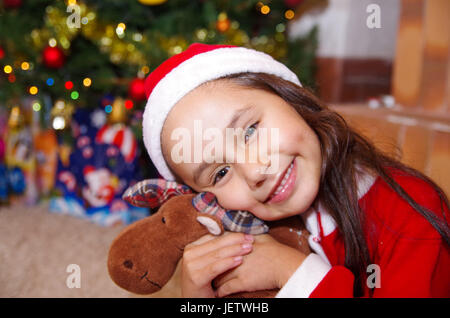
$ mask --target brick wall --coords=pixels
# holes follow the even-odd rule
[[[395,108],[383,108],[371,109],[364,103],[333,106],[356,129],[371,139],[378,147],[387,152],[396,155],[405,163],[426,174],[442,187],[450,198],[450,35],[450,0],[402,0],[397,34],[395,59],[393,63],[392,86],[391,90],[396,102]]]
[[[450,116],[433,116],[428,114],[413,112],[403,109],[370,109],[367,105],[357,104],[340,104],[332,107],[342,115],[351,126],[368,138],[380,149],[400,159],[404,163],[422,172],[433,179],[444,191],[450,198]]]
[[[449,78],[450,70],[450,52],[449,48],[450,36],[450,0],[402,0],[402,5],[397,38],[396,56],[393,70],[392,91],[398,103],[405,107],[412,109],[424,110],[428,112],[449,114],[450,110],[449,104],[450,84]]]

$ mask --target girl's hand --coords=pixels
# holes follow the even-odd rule
[[[212,280],[221,274],[241,264],[242,262],[242,256],[248,253],[252,250],[253,236],[240,233],[229,233],[227,232],[218,238],[210,235],[205,236],[185,247],[182,261],[181,276],[182,296],[190,298],[195,297],[216,297],[212,287]]]
[[[280,243],[268,235],[257,235],[253,244],[253,251],[243,258],[243,262],[240,266],[225,273],[214,280],[214,284],[217,296],[221,297],[238,292],[263,290],[267,289],[282,288],[295,271],[301,264],[306,257],[306,255],[293,248]]]

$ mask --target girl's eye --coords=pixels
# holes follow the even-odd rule
[[[247,143],[248,139],[255,133],[258,125],[258,122],[257,122],[253,124],[247,128],[245,135],[245,143]]]
[[[223,168],[217,172],[214,178],[213,184],[215,185],[218,182],[227,174],[230,167],[228,166],[227,166]]]

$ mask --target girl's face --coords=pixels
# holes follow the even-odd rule
[[[165,159],[172,171],[197,192],[208,191],[215,194],[220,205],[226,209],[237,210],[247,210],[263,220],[276,220],[304,212],[311,206],[318,192],[322,159],[318,137],[297,112],[279,96],[262,90],[243,87],[226,80],[217,80],[198,87],[182,98],[173,108],[167,118],[162,131],[162,147]],[[188,160],[180,160],[180,155],[191,153]],[[245,153],[245,160],[238,159],[238,152]],[[190,143],[180,136],[190,135]],[[235,133],[236,138],[229,138],[229,132]],[[250,157],[258,152],[263,155]]]

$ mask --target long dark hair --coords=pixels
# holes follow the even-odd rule
[[[315,201],[321,203],[332,215],[344,240],[345,250],[345,266],[355,274],[355,296],[361,296],[363,292],[363,278],[370,260],[369,252],[363,229],[364,215],[361,211],[358,203],[357,182],[357,167],[362,167],[382,178],[390,187],[419,213],[425,217],[440,234],[446,243],[450,245],[450,232],[443,205],[449,209],[449,202],[443,190],[428,177],[416,170],[403,164],[398,160],[380,151],[368,140],[348,126],[345,120],[336,112],[331,110],[307,89],[273,75],[262,73],[238,73],[221,78],[242,86],[265,90],[277,94],[292,106],[316,133],[320,141],[322,153],[322,168],[319,192]],[[392,177],[392,170],[399,170],[428,182],[436,191],[440,198],[444,219],[440,218],[433,212],[417,203]]]

